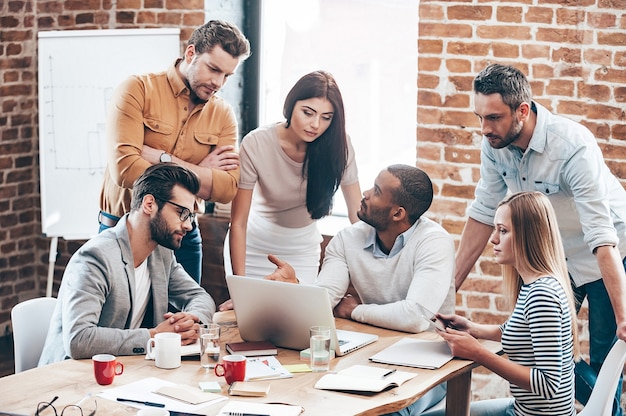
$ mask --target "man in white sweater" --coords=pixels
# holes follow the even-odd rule
[[[427,174],[418,168],[406,165],[392,165],[380,172],[372,188],[364,192],[358,216],[361,221],[339,231],[326,248],[322,267],[315,284],[327,288],[335,312],[335,316],[390,329],[415,333],[429,329],[429,322],[421,317],[416,304],[422,304],[426,309],[446,314],[455,310],[455,288],[454,284],[455,250],[452,238],[439,224],[422,216],[430,207],[433,197],[432,183]],[[445,394],[445,384],[436,387],[416,402],[392,415],[417,415],[443,398]],[[270,254],[269,259],[279,267],[267,279],[297,282],[293,267]]]
[[[331,240],[326,248],[322,267],[315,284],[327,288],[332,304],[335,308],[335,316],[390,329],[416,333],[428,328],[430,323],[421,318],[416,303],[423,305],[426,309],[446,314],[454,311],[455,303],[454,270],[455,264],[454,243],[449,234],[438,224],[422,215],[430,207],[433,196],[432,184],[427,174],[418,168],[405,165],[392,165],[379,173],[372,188],[364,192],[358,216],[361,221],[343,229]],[[270,259],[279,267],[268,279],[296,282],[296,275],[289,265],[270,255]]]

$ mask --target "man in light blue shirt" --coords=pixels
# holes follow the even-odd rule
[[[597,372],[617,337],[626,340],[626,230],[626,191],[604,162],[603,156],[594,136],[586,127],[574,121],[552,114],[544,107],[533,101],[530,86],[524,74],[510,66],[494,64],[484,69],[474,80],[474,111],[479,119],[483,136],[481,151],[481,177],[476,189],[475,199],[468,209],[468,221],[463,231],[456,259],[456,288],[460,287],[485,247],[493,228],[493,218],[497,205],[508,192],[539,191],[548,196],[556,211],[572,284],[578,301],[582,303],[586,296],[589,302],[590,366]],[[589,393],[582,390],[582,382],[577,375],[577,399],[585,404]],[[613,407],[615,416],[622,413],[617,405]],[[622,390],[619,385],[617,399]]]

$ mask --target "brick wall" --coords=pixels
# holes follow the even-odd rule
[[[479,144],[481,139],[478,122],[472,111],[472,82],[474,75],[490,63],[513,64],[529,76],[535,99],[553,112],[567,116],[586,125],[596,136],[611,170],[626,184],[626,0],[481,1],[422,1],[419,9],[418,64],[417,147],[418,165],[430,174],[436,186],[436,198],[431,211],[433,217],[458,238],[466,221],[465,210],[472,197],[479,174]],[[492,259],[492,250],[488,247],[457,295],[457,310],[478,322],[499,323],[509,315],[500,298],[500,268]],[[484,376],[487,371],[478,371],[474,379],[474,392],[480,390],[482,395],[499,396],[508,390],[507,384],[497,378]],[[582,334],[584,351],[588,350],[588,335],[586,329]],[[579,317],[584,321],[587,313],[584,309]]]
[[[0,337],[9,329],[10,308],[20,301],[45,294],[50,239],[43,237],[41,233],[38,159],[37,34],[39,30],[100,29],[166,27],[181,27],[181,50],[193,29],[204,22],[204,0],[118,0],[18,1],[0,1],[0,106]],[[55,294],[65,265],[71,254],[84,242],[80,241],[65,241],[61,239],[59,243],[59,256],[55,273]],[[81,59],[80,51],[76,51],[76,60]]]

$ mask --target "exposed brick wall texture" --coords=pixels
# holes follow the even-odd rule
[[[421,1],[419,9],[417,135],[417,165],[428,172],[436,184],[436,196],[431,215],[458,239],[466,220],[465,210],[472,199],[475,186],[479,177],[480,135],[479,126],[471,105],[473,76],[490,63],[512,64],[523,71],[530,79],[535,99],[552,111],[581,122],[595,134],[610,170],[626,184],[626,0],[554,0],[537,2],[529,0],[491,2],[481,1]],[[457,311],[478,322],[499,323],[509,315],[501,297],[501,273],[488,246],[457,295]],[[488,371],[478,370],[474,380],[474,394],[497,396],[506,393],[508,386],[492,377],[483,377]],[[588,351],[588,334],[586,330],[586,308],[582,308],[580,319],[583,351]]]
[[[37,35],[38,31],[168,27],[181,27],[181,51],[194,28],[204,22],[204,0],[124,0],[115,2],[110,0],[85,0],[55,1],[14,0],[0,2],[0,106],[0,294],[0,336],[4,334],[10,323],[10,309],[20,301],[45,294],[50,240],[41,233],[38,158]],[[59,256],[56,263],[54,294],[58,288],[64,267],[71,255],[83,242],[79,241],[65,241],[61,239],[59,243]],[[76,51],[76,60],[81,59],[80,51]]]

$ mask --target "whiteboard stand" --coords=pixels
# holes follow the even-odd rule
[[[47,280],[46,297],[52,297],[52,292],[54,273],[54,269],[57,255],[58,237],[54,236],[51,241],[50,251],[49,256],[49,262]]]

